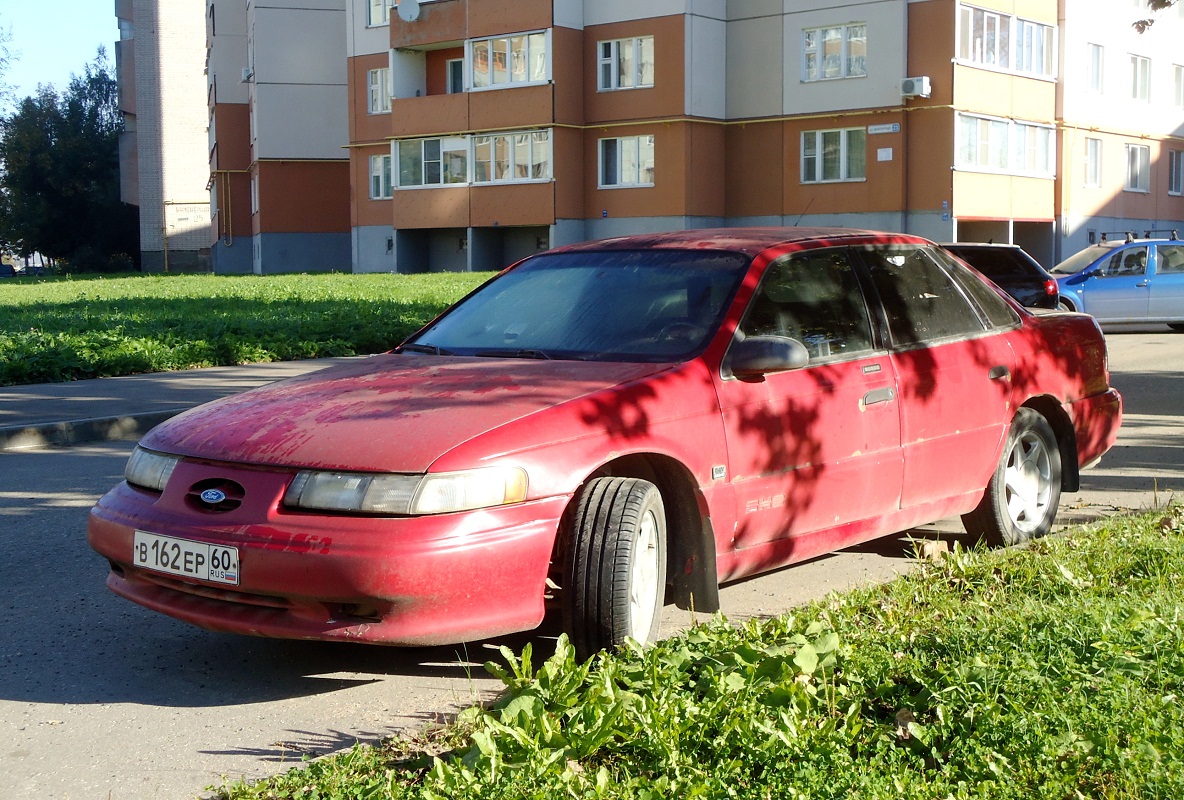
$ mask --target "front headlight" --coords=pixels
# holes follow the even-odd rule
[[[522,469],[507,467],[490,467],[458,472],[421,475],[407,475],[304,471],[297,474],[284,496],[284,505],[296,508],[389,515],[414,515],[448,513],[520,502],[526,498],[528,478]]]
[[[128,483],[136,486],[158,492],[162,492],[173,470],[179,461],[179,457],[173,456],[144,449],[137,445],[134,449],[125,468],[125,478]]]

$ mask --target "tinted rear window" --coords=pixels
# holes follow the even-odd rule
[[[949,247],[950,251],[989,277],[1006,277],[1015,278],[1030,277],[1036,274],[1034,267],[1019,251],[1009,248],[963,248]]]

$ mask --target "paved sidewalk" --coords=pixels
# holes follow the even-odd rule
[[[160,422],[193,406],[281,379],[294,376],[349,359],[339,358],[220,367],[26,386],[0,387],[0,452],[56,445],[71,445],[110,439],[135,439]]]

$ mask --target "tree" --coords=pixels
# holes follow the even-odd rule
[[[116,83],[105,63],[105,50],[100,47],[94,61],[86,66],[83,76],[73,75],[68,87],[60,96],[51,86],[40,86],[37,95],[21,100],[13,114],[0,120],[0,160],[5,168],[0,178],[0,238],[25,256],[35,251],[54,258],[66,259],[79,271],[102,269],[113,255],[138,253],[137,209],[120,201],[118,143],[122,127]]]

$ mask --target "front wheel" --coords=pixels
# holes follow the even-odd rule
[[[1049,532],[1057,512],[1061,488],[1061,460],[1057,441],[1050,425],[1042,415],[1030,408],[1021,408],[1014,418],[1001,459],[978,506],[962,517],[965,528],[971,535],[982,537],[991,546],[1008,546],[1043,536]]]
[[[652,482],[629,478],[601,478],[591,481],[580,494],[565,562],[565,582],[562,590],[564,625],[581,660],[600,650],[621,645],[628,637],[644,644],[657,638],[666,580],[666,517],[661,493]]]
[[[1072,312],[1077,310],[1072,303],[1063,297],[1058,299],[1058,309],[1062,311],[1067,311]]]
[[[1168,327],[1175,332],[1179,332],[1184,333],[1184,323],[1168,323]]]

